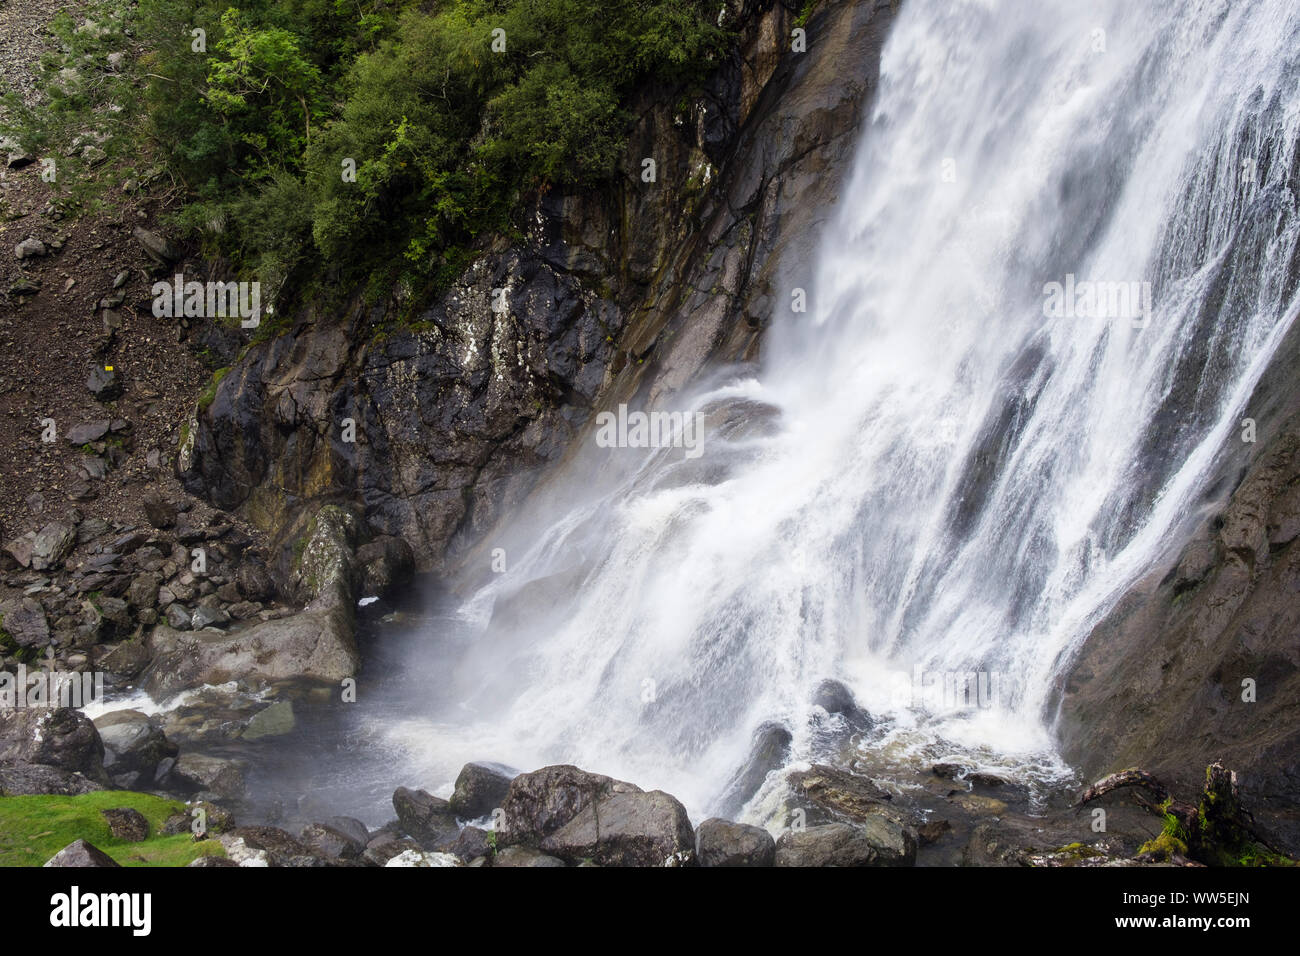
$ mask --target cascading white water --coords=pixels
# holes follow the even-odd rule
[[[795,729],[798,756],[812,688],[825,676],[843,679],[892,734],[882,745],[934,754],[956,746],[1029,771],[1057,772],[1044,711],[1054,672],[1123,585],[1152,564],[1197,497],[1217,451],[1238,425],[1247,395],[1293,316],[1291,262],[1297,239],[1295,175],[1300,102],[1300,7],[1291,0],[907,0],[885,49],[880,87],[851,180],[804,283],[809,310],[773,316],[762,374],[691,398],[695,409],[745,400],[778,409],[767,430],[705,433],[703,465],[630,449],[589,449],[569,477],[593,489],[510,559],[509,572],[471,601],[466,613],[482,621],[496,599],[531,580],[567,572],[508,631],[489,631],[460,664],[458,696],[442,714],[391,728],[427,778],[449,780],[464,759],[497,759],[525,769],[563,761],[675,793],[696,813],[711,806],[763,720],[783,720]],[[1150,317],[1047,316],[1044,286],[1074,281],[1150,283]],[[1000,674],[1001,696],[988,708],[914,707],[896,697],[897,676],[915,671]],[[599,490],[589,471],[615,457],[627,468]]]

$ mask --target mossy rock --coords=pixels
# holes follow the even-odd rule
[[[353,549],[360,532],[360,522],[352,513],[336,505],[323,505],[312,517],[303,533],[293,544],[289,584],[299,600],[306,604],[325,594],[331,598],[337,597],[351,603],[356,579],[355,559]]]

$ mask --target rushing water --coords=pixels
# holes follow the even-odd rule
[[[1127,582],[1152,564],[1187,517],[1220,449],[1237,431],[1248,393],[1293,317],[1300,14],[1295,0],[907,0],[884,51],[881,81],[852,176],[802,285],[809,310],[774,315],[759,376],[715,380],[710,391],[668,399],[671,408],[712,410],[702,457],[590,446],[562,482],[569,492],[522,516],[505,552],[507,570],[407,650],[375,716],[391,781],[447,785],[465,759],[497,760],[525,769],[565,761],[678,794],[696,817],[712,808],[763,721],[783,721],[794,733],[795,760],[809,756],[811,691],[823,677],[842,679],[881,724],[870,745],[897,762],[957,752],[1043,780],[1067,773],[1051,750],[1050,690],[1072,649]],[[991,674],[999,692],[985,707],[908,696],[908,678],[957,672]],[[1049,282],[1135,290],[1122,314],[1050,314]],[[766,410],[759,428],[722,428],[718,421],[743,408]]]

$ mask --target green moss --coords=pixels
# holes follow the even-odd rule
[[[1188,853],[1188,848],[1186,842],[1178,837],[1166,827],[1159,835],[1143,844],[1139,849],[1139,855],[1149,853],[1156,854],[1161,860],[1166,859],[1175,854],[1186,857]]]
[[[215,371],[210,382],[197,400],[197,408],[201,411],[209,407],[215,399],[218,386],[223,379],[230,371],[230,367],[224,367]],[[185,445],[185,434],[182,440],[182,445]]]
[[[225,854],[220,842],[209,840],[196,843],[188,832],[170,836],[156,835],[167,818],[185,808],[185,804],[148,794],[128,791],[102,791],[76,796],[45,795],[0,797],[0,866],[41,866],[61,849],[78,839],[85,839],[124,866],[183,866],[201,856]],[[127,806],[141,813],[148,822],[152,837],[133,844],[113,837],[101,810]]]
[[[1262,866],[1273,866],[1294,867],[1300,865],[1298,861],[1283,856],[1256,844],[1251,843],[1247,845],[1235,862],[1239,866],[1255,867]]]
[[[796,17],[794,21],[794,26],[801,28],[806,27],[808,21],[815,10],[820,0],[806,0],[800,12]]]
[[[1168,799],[1159,806],[1164,818],[1162,833],[1143,844],[1138,851],[1139,855],[1146,853],[1156,854],[1160,859],[1167,859],[1175,853],[1185,857],[1189,855],[1188,836],[1179,821],[1170,811],[1172,801]]]

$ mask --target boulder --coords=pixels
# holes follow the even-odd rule
[[[952,829],[952,825],[947,819],[939,819],[924,823],[917,827],[918,847],[933,845],[943,839]]]
[[[785,832],[776,843],[775,866],[910,866],[915,864],[916,838],[897,823],[879,814],[858,825],[834,823]]]
[[[127,774],[138,774],[148,781],[152,781],[159,765],[164,759],[177,756],[179,750],[146,715],[136,710],[121,710],[105,713],[94,722],[104,746],[104,767],[114,781]]]
[[[314,823],[305,827],[300,836],[300,842],[316,855],[332,860],[359,858],[365,851],[367,843],[326,824]]]
[[[50,643],[50,632],[44,609],[38,601],[29,597],[13,599],[0,603],[0,628],[21,648],[42,648]]]
[[[336,816],[326,820],[324,824],[345,835],[350,839],[360,844],[363,848],[367,846],[372,836],[366,826],[361,821],[354,818],[343,816]]]
[[[66,442],[77,447],[101,440],[109,433],[111,424],[109,419],[81,423],[72,426],[65,435]]]
[[[235,828],[235,819],[228,811],[212,803],[205,801],[197,801],[189,804],[185,810],[174,813],[167,818],[160,830],[161,835],[175,835],[183,833],[193,833],[195,824],[199,820],[198,811],[202,813],[202,822],[205,835],[225,833]]]
[[[409,850],[419,851],[422,849],[416,841],[407,837],[398,837],[391,833],[382,831],[373,837],[367,845],[363,855],[363,861],[375,866],[386,866],[388,861]]]
[[[865,819],[891,800],[892,795],[867,778],[823,765],[814,765],[810,770],[790,773],[788,780],[795,793],[804,797],[817,806],[836,816],[858,821]]]
[[[422,850],[406,849],[388,860],[384,865],[391,868],[406,867],[451,867],[458,866],[460,861],[454,855],[436,852],[427,852]]]
[[[96,652],[103,651],[97,658],[97,666],[104,670],[128,679],[134,679],[147,667],[151,659],[150,651],[142,640],[134,639],[120,642],[110,647],[96,647]],[[145,611],[141,611],[139,616],[143,624]]]
[[[83,604],[86,617],[86,623],[99,639],[109,639],[127,634],[132,630],[132,622],[127,603],[121,599],[101,593],[101,595]]]
[[[257,562],[246,561],[240,565],[236,574],[235,581],[239,591],[248,601],[266,601],[275,596],[275,587],[272,579],[265,566]]]
[[[712,818],[700,824],[695,833],[695,852],[697,865],[710,867],[771,866],[775,862],[776,843],[764,828],[732,822],[719,818]]]
[[[287,589],[297,603],[346,604],[350,610],[356,599],[355,591],[359,576],[353,547],[360,533],[361,522],[352,512],[335,505],[323,505],[311,516],[286,559],[288,563]]]
[[[392,802],[403,831],[426,849],[435,849],[457,831],[455,814],[446,800],[433,796],[425,791],[399,787],[393,794]]]
[[[192,612],[190,624],[192,629],[199,630],[208,627],[219,627],[228,624],[231,619],[227,612],[218,607],[217,608],[201,605]]]
[[[161,581],[158,575],[151,573],[143,572],[132,579],[126,593],[126,599],[128,604],[136,608],[152,608],[157,604]]]
[[[492,846],[489,840],[489,832],[477,827],[469,826],[461,830],[454,840],[445,841],[438,849],[442,852],[449,853],[466,863],[485,857],[490,857],[493,852]]]
[[[173,613],[174,604],[166,608],[167,626],[155,627],[148,641],[154,659],[141,678],[141,685],[154,696],[166,696],[189,687],[252,677],[270,681],[294,678],[311,678],[335,683],[356,673],[360,660],[353,635],[350,615],[339,608],[311,609],[283,618],[262,622],[224,633],[209,631],[178,633],[189,626],[192,615],[183,607]]]
[[[509,791],[511,780],[514,775],[508,768],[495,764],[473,762],[465,765],[456,779],[454,791],[449,801],[452,812],[464,819],[477,819],[487,816],[495,809],[501,807]]]
[[[194,753],[185,753],[178,758],[171,772],[172,779],[180,786],[191,791],[211,793],[216,797],[232,800],[242,798],[245,792],[245,783],[243,769],[239,761]]]
[[[539,848],[544,852],[571,863],[589,860],[603,866],[660,866],[685,864],[693,858],[694,833],[684,806],[672,796],[661,791],[638,792],[614,792],[587,805],[567,823],[542,840]]]
[[[42,257],[47,254],[47,246],[41,241],[33,237],[29,237],[18,243],[14,246],[15,257],[20,260],[27,258]]]
[[[71,708],[43,709],[0,709],[0,766],[12,766],[20,764],[39,764],[81,774],[99,783],[108,783],[103,765],[104,747],[93,723],[78,710]]]
[[[76,532],[73,526],[61,521],[56,521],[48,524],[38,532],[32,545],[31,566],[34,570],[45,570],[59,567],[76,544]]]
[[[43,865],[47,867],[116,867],[120,866],[112,858],[84,839],[78,839],[60,851]]]
[[[573,820],[590,805],[614,793],[642,791],[635,785],[597,774],[589,773],[571,765],[555,765],[517,776],[512,780],[505,800],[502,804],[503,816],[498,834],[501,845],[525,844],[535,845]]]
[[[140,244],[148,256],[160,265],[166,265],[179,261],[181,257],[181,251],[167,238],[157,233],[136,225],[132,230],[132,235]]]
[[[870,728],[871,724],[870,716],[858,706],[851,690],[839,680],[825,679],[818,686],[813,697],[812,705],[824,709],[829,715],[841,717],[852,731],[862,731]]]
[[[139,842],[147,839],[149,835],[149,827],[147,819],[137,810],[127,807],[100,810],[107,823],[111,834],[117,839],[129,842]]]
[[[16,537],[5,544],[4,551],[13,558],[15,562],[25,569],[31,566],[34,541],[36,536],[34,532],[29,532],[25,535]]]
[[[239,826],[217,837],[229,855],[242,865],[247,865],[246,861],[264,859],[266,865],[276,867],[313,867],[327,865],[327,861],[284,830],[268,826]]]
[[[103,402],[111,401],[121,397],[123,390],[123,384],[116,370],[97,365],[91,368],[86,380],[86,386],[96,400]]]

